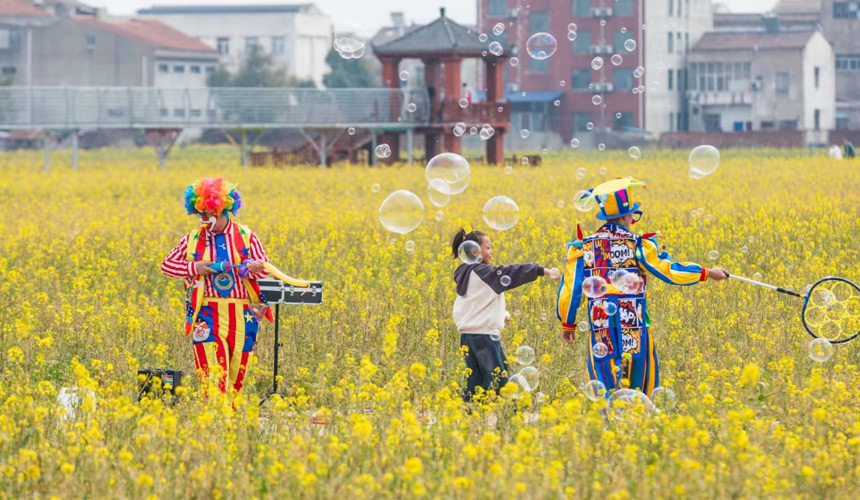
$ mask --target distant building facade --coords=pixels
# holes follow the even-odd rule
[[[685,85],[687,78],[685,63],[686,53],[713,24],[710,0],[573,0],[569,1],[535,0],[528,2],[528,9],[517,0],[478,0],[479,27],[488,34],[498,22],[503,24],[508,41],[518,47],[525,47],[528,37],[537,32],[552,32],[558,41],[558,51],[547,60],[534,60],[525,53],[516,53],[520,65],[505,68],[505,83],[514,105],[513,128],[527,128],[532,131],[557,130],[567,141],[572,136],[586,134],[589,126],[603,130],[646,130],[654,134],[687,129],[688,125]],[[566,36],[569,23],[576,23],[576,38],[571,42]],[[601,69],[593,70],[591,64],[595,56],[604,59]],[[624,45],[629,38],[637,44],[631,52]],[[616,54],[622,57],[620,65],[611,64],[611,57]],[[634,73],[639,65],[645,68],[644,75],[635,78]]]
[[[734,132],[780,130],[784,131],[795,130],[806,131],[806,144],[826,144],[828,131],[835,127],[835,100],[836,82],[833,50],[820,30],[781,31],[775,17],[764,21],[770,26],[764,31],[726,31],[706,33],[687,56],[689,76],[687,95],[689,103],[690,131],[703,132]]]
[[[246,54],[256,47],[269,54],[277,65],[286,70],[287,74],[298,79],[311,79],[318,86],[322,86],[322,76],[329,71],[325,59],[332,46],[332,24],[330,18],[324,14],[313,4],[279,5],[236,5],[185,6],[156,6],[138,11],[138,15],[147,19],[155,19],[191,36],[217,50],[221,63],[234,72],[240,67]]]

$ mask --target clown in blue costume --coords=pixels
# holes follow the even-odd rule
[[[596,201],[600,208],[597,218],[606,222],[595,233],[584,238],[578,229],[578,238],[567,245],[566,263],[558,294],[557,314],[562,324],[562,338],[569,344],[574,341],[577,326],[576,313],[581,303],[585,302],[590,335],[588,341],[588,370],[591,379],[601,381],[608,390],[625,387],[640,390],[650,397],[653,389],[659,385],[658,359],[651,334],[646,291],[648,273],[667,283],[677,285],[692,285],[709,280],[720,281],[728,277],[723,269],[709,269],[694,263],[674,262],[666,252],[661,252],[656,234],[636,235],[629,229],[641,218],[640,203],[633,201],[631,188],[646,186],[644,182],[628,177],[606,182],[588,192],[579,202]]]

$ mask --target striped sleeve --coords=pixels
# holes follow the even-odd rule
[[[665,252],[659,252],[656,240],[642,238],[637,249],[637,257],[641,268],[667,283],[677,285],[692,285],[702,281],[706,281],[708,277],[708,269],[695,263],[685,262],[673,262],[670,255]]]
[[[265,249],[255,233],[251,232],[249,240],[250,246],[250,259],[266,262],[269,262]],[[257,280],[262,279],[268,275],[268,271],[264,270],[260,273],[250,273],[250,278]]]
[[[184,278],[194,276],[194,262],[188,262],[185,258],[187,250],[188,240],[188,235],[185,235],[176,246],[164,259],[161,265],[161,271],[168,276],[178,278]]]
[[[563,330],[574,330],[576,327],[576,313],[582,301],[582,283],[584,274],[583,269],[583,252],[578,248],[571,246],[568,249],[567,257],[561,282],[559,286],[557,308],[557,315],[562,324]]]

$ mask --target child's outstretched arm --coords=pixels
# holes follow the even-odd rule
[[[558,281],[560,277],[560,270],[553,268],[545,268],[535,263],[529,263],[525,264],[516,264],[497,266],[485,264],[477,264],[473,269],[483,282],[487,284],[492,290],[498,294],[505,292],[534,281],[542,276],[546,276]]]
[[[691,262],[674,262],[669,254],[665,252],[660,252],[656,237],[642,238],[640,247],[636,250],[640,267],[666,283],[677,285],[691,285],[711,279],[718,281],[726,278],[725,272],[718,268],[711,269]]]

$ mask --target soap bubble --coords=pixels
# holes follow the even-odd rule
[[[461,137],[465,132],[467,128],[465,124],[461,122],[460,122],[456,124],[455,125],[453,129],[453,134],[457,137]]]
[[[594,70],[599,70],[603,67],[604,63],[604,61],[602,57],[596,56],[591,62],[591,68]]]
[[[690,177],[696,179],[712,174],[717,170],[720,160],[720,154],[718,149],[709,145],[700,145],[693,149],[689,155]]]
[[[512,67],[517,67],[519,63],[519,59],[516,57],[512,57],[509,62]]]
[[[509,276],[505,275],[501,277],[500,280],[501,285],[506,287],[510,285],[511,281],[511,279]]]
[[[588,321],[582,320],[584,321],[579,322],[577,326],[578,331],[581,332],[585,332],[589,330],[589,325]]]
[[[598,342],[593,345],[592,350],[593,354],[595,358],[600,359],[604,358],[608,353],[608,346],[602,342]]]
[[[580,140],[576,138],[572,138],[570,142],[570,146],[575,149],[579,147],[580,143]]]
[[[495,133],[495,132],[494,128],[486,124],[482,127],[482,128],[480,132],[480,138],[483,140],[487,140],[492,137]]]
[[[478,131],[477,127],[473,126],[474,127],[471,127],[469,131],[470,133],[470,135],[475,135]]]
[[[502,55],[503,51],[503,47],[498,41],[494,41],[490,43],[488,48],[490,53],[494,55],[498,56]]]
[[[608,171],[606,167],[600,167],[600,168],[598,172],[601,176],[605,176],[607,175]]]
[[[428,187],[428,198],[433,205],[439,208],[446,206],[450,201],[450,195],[441,192],[436,188],[445,188],[443,180],[435,179]]]
[[[710,260],[717,260],[719,257],[720,256],[719,252],[715,250],[710,250],[707,255]]]
[[[540,383],[540,375],[538,369],[533,366],[526,366],[515,375],[519,377],[526,383],[523,385],[519,387],[527,392],[531,392],[539,387]]]
[[[530,133],[528,129],[522,129],[520,132],[520,136],[524,139],[526,139],[529,137]]]
[[[535,399],[537,403],[542,404],[546,402],[547,398],[545,394],[541,392],[537,392],[536,394],[535,392]]]
[[[468,99],[464,98],[461,98],[458,103],[460,107],[464,109],[467,107],[468,107],[469,103]]]
[[[514,169],[513,168],[512,166],[508,165],[509,166],[505,166],[503,170],[506,175],[510,175],[512,174]]]
[[[587,170],[583,167],[578,167],[575,174],[577,180],[582,180],[587,174]]]
[[[581,212],[589,212],[593,211],[597,203],[593,196],[586,190],[580,190],[574,195],[573,200],[574,205],[577,210]]]
[[[555,100],[554,102],[554,106],[556,107],[560,106],[561,102],[560,100]]]
[[[540,316],[540,320],[543,322],[545,322],[546,321],[548,317],[546,313],[542,313]]]
[[[425,178],[432,187],[441,193],[451,195],[455,195],[464,191],[468,185],[470,180],[471,172],[470,166],[467,160],[461,156],[454,153],[443,153],[436,156],[429,161],[425,170]]]
[[[624,43],[624,48],[629,52],[631,52],[635,50],[637,45],[635,40],[631,38],[632,39],[627,39]]]
[[[526,156],[525,156],[521,158],[521,162],[524,166],[529,164],[529,158]]]
[[[408,112],[410,112],[411,113],[416,111],[417,109],[417,105],[414,103],[409,103],[406,108]]]
[[[404,246],[405,250],[409,253],[413,253],[415,251],[416,245],[414,241],[412,240],[407,240],[404,244]]]
[[[336,51],[343,59],[359,59],[365,54],[366,50],[365,43],[356,38],[350,37],[339,37],[334,39],[333,46]]]
[[[643,66],[639,66],[634,70],[633,75],[636,79],[644,75],[645,71],[645,69]]]
[[[558,200],[557,205],[558,208],[564,208],[565,204],[566,203],[562,200]]]
[[[574,23],[570,23],[568,26],[568,30],[571,31],[576,31],[577,29],[577,25]]]
[[[565,80],[561,80],[559,83],[560,86],[563,87],[566,85],[566,81]]]
[[[646,90],[644,85],[640,85],[635,89],[640,93],[644,93],[645,91]]]
[[[444,213],[441,211],[436,211],[434,215],[435,220],[440,221],[442,221],[444,218]]]
[[[492,228],[496,230],[507,230],[514,226],[519,220],[519,208],[515,201],[508,197],[504,196],[496,196],[487,201],[483,208],[483,217],[485,222]]]
[[[633,273],[623,269],[616,269],[618,270],[611,271],[608,275],[610,283],[617,289],[620,291],[626,278]]]
[[[577,38],[577,32],[575,31],[569,31],[567,35],[569,41],[575,41]]]
[[[497,36],[501,35],[504,31],[505,27],[504,23],[497,23],[493,28],[492,30],[493,34]]]
[[[488,35],[484,33],[481,33],[478,38],[481,43],[486,42],[488,39]]]
[[[595,94],[597,95],[593,95],[591,100],[594,105],[598,105],[602,104],[603,100],[602,96]]]
[[[614,302],[612,302],[604,300],[603,303],[603,308],[605,312],[606,312],[608,316],[613,316],[617,313],[618,307]]]
[[[762,274],[757,272],[753,274],[752,279],[756,281],[761,281],[763,278]]]
[[[586,129],[590,131],[594,129],[594,125],[592,121],[591,123],[590,121],[586,123]]]
[[[584,394],[589,400],[594,401],[604,400],[606,397],[606,393],[607,393],[605,385],[599,380],[591,380],[584,385],[583,390]]]
[[[619,119],[622,117],[622,113],[618,112],[617,112],[615,116],[618,120]]]
[[[810,358],[817,362],[826,362],[831,358],[834,352],[834,348],[830,341],[824,338],[817,338],[808,343],[808,349]]]
[[[623,57],[619,54],[615,54],[611,56],[610,60],[612,64],[612,65],[617,66],[621,65],[623,61]]]
[[[382,159],[389,158],[392,153],[390,146],[386,144],[379,144],[375,149],[375,153],[377,157]]]
[[[627,32],[627,28],[626,27],[622,27],[620,31],[622,32],[620,33],[625,33]]]
[[[598,150],[600,151],[604,151],[606,147],[604,143],[599,143],[597,147]]]
[[[356,131],[354,127],[349,127],[347,131],[350,136],[354,135]]]
[[[641,405],[649,412],[654,412],[656,408],[649,398],[643,393],[637,390],[624,388],[615,391],[610,397],[610,405],[615,411],[620,412],[626,409]]]
[[[534,362],[535,358],[535,354],[534,350],[530,347],[526,345],[521,345],[517,350],[515,356],[517,363],[524,366],[530,365]]]
[[[379,193],[381,189],[381,188],[380,184],[376,183],[374,183],[371,187],[372,192],[375,193]]]
[[[401,71],[399,75],[400,80],[403,81],[407,81],[409,78],[409,73],[406,71]]]
[[[471,240],[465,240],[458,248],[458,258],[465,264],[476,264],[482,262],[482,254],[480,245],[476,242]]]
[[[379,219],[383,226],[390,231],[401,234],[405,234],[417,228],[424,219],[424,207],[419,197],[413,193],[407,190],[399,190],[390,194],[382,203],[379,208]]]
[[[628,154],[631,158],[636,159],[637,159],[641,158],[641,152],[639,148],[635,146],[633,146],[628,149]]]
[[[583,293],[589,298],[598,298],[604,296],[607,291],[607,283],[601,276],[590,276],[584,280],[582,285]]]
[[[740,250],[741,250],[742,253],[746,254],[749,250],[748,246],[747,245],[743,245]]]
[[[499,341],[500,339],[500,330],[496,329],[495,329],[491,331],[489,335],[491,340],[495,341]]]
[[[557,51],[557,40],[549,33],[542,32],[532,35],[527,41],[526,46],[526,50],[530,57],[537,60],[543,60],[552,56]]]
[[[658,409],[665,411],[673,411],[677,405],[677,396],[671,389],[660,386],[653,389],[651,400]]]

